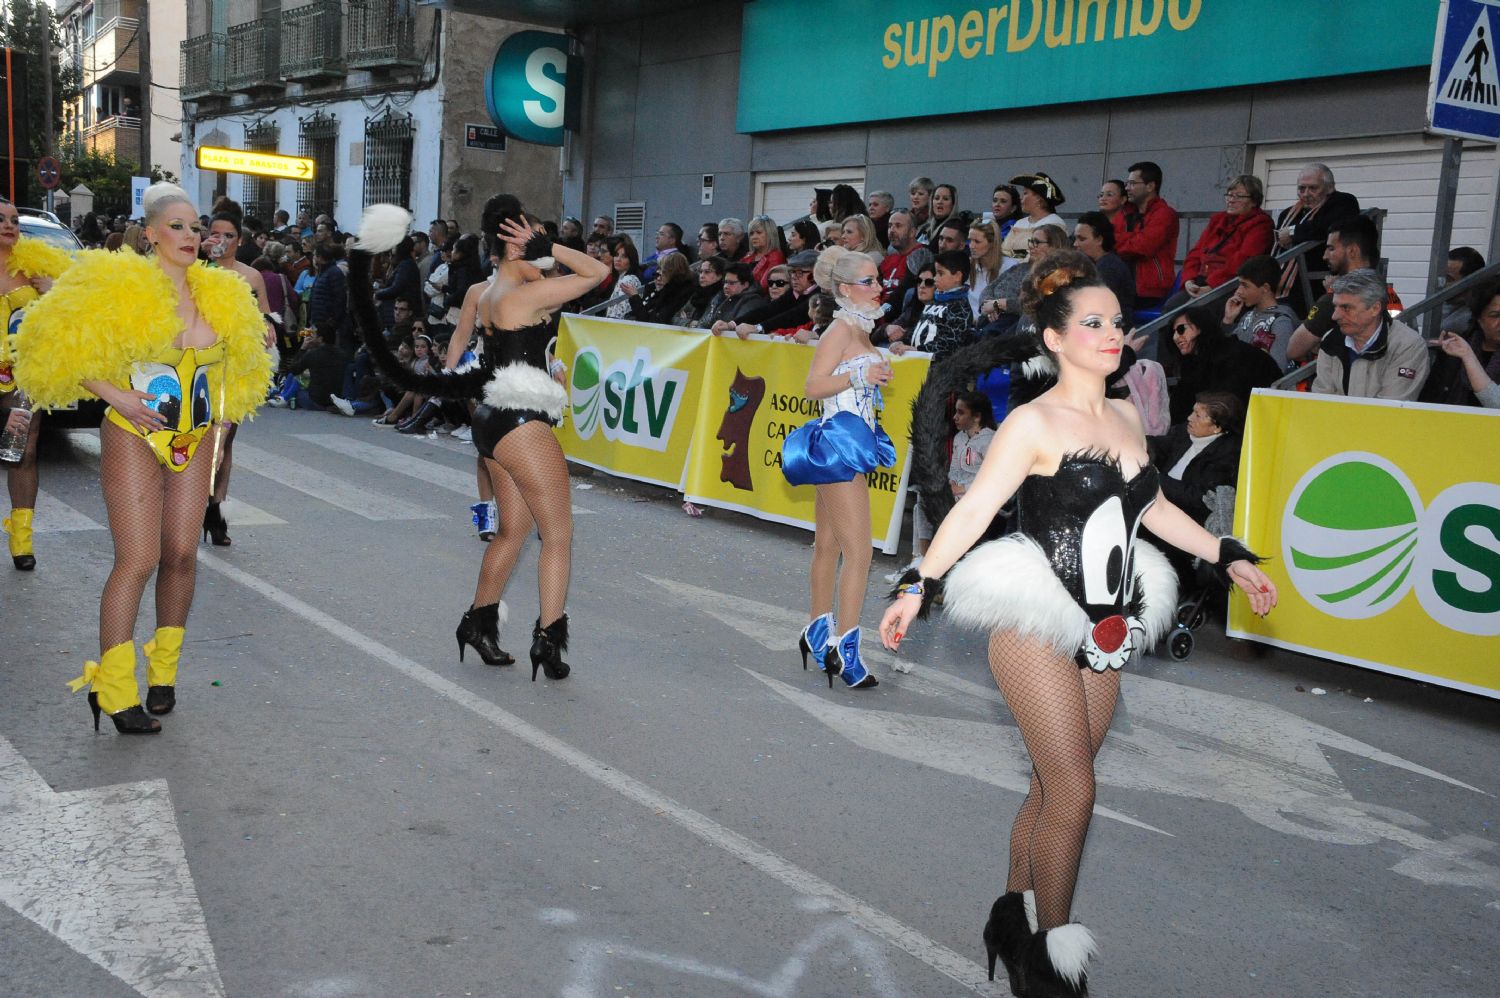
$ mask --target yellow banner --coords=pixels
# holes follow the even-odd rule
[[[692,440],[710,339],[706,333],[607,319],[566,315],[562,319],[555,355],[568,366],[569,415],[557,434],[569,459],[610,473],[672,488],[681,488]]]
[[[1500,698],[1500,461],[1500,412],[1259,390],[1251,400],[1238,488],[1236,528],[1254,550],[1273,558],[1265,567],[1279,587],[1280,604],[1265,621],[1255,617],[1240,594],[1232,599],[1229,633],[1354,664]]]
[[[811,529],[814,525],[814,486],[791,487],[781,473],[781,449],[787,434],[821,414],[821,403],[802,393],[815,348],[809,346],[751,338],[713,337],[685,492],[692,501],[736,510],[766,519]],[[893,554],[898,542],[906,488],[912,403],[925,377],[929,361],[926,355],[910,355],[893,359],[893,378],[883,389],[884,409],[880,421],[896,446],[895,466],[867,475],[870,487],[872,543]]]

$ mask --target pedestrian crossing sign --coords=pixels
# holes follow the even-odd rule
[[[1500,73],[1497,69],[1497,24],[1500,20],[1500,0],[1443,0],[1440,4],[1429,87],[1428,110],[1428,130],[1433,133],[1489,141],[1500,141]]]

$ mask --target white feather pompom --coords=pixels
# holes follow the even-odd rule
[[[412,216],[406,209],[390,204],[373,204],[365,210],[358,234],[358,249],[374,254],[387,251],[397,246],[408,233],[412,222]]]

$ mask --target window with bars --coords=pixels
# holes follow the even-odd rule
[[[364,206],[379,203],[388,203],[410,208],[411,180],[411,166],[414,142],[414,120],[411,114],[398,114],[392,109],[382,116],[366,120],[363,175]]]
[[[334,214],[336,194],[338,119],[320,112],[299,121],[299,155],[315,161],[315,179],[311,182],[299,183],[297,211],[307,210],[315,216],[320,213]]]
[[[242,206],[246,216],[257,218],[267,227],[271,225],[277,205],[277,180],[246,175],[242,179]],[[279,126],[268,121],[245,127],[245,137],[246,149],[250,151],[275,153],[279,151]]]

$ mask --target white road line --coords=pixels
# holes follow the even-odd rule
[[[238,583],[350,645],[358,651],[390,667],[611,790],[669,820],[685,830],[800,893],[822,899],[865,929],[979,995],[998,995],[995,985],[987,981],[984,968],[877,908],[644,783],[595,758],[419,664],[279,588],[202,549],[198,556],[201,565]]]
[[[44,490],[38,490],[34,528],[36,533],[54,533],[105,529],[104,525],[96,521]]]
[[[405,502],[308,467],[293,458],[263,450],[236,439],[233,451],[234,469],[248,471],[372,521],[441,519],[441,513]]]
[[[238,498],[231,496],[223,505],[223,511],[226,521],[233,526],[285,525],[287,521]],[[74,432],[68,434],[71,445],[90,462],[97,465],[100,454],[100,439],[97,433]],[[86,527],[57,529],[92,529]],[[102,525],[94,524],[95,528],[104,529]],[[43,530],[38,522],[38,533]]]
[[[446,465],[416,457],[382,446],[335,434],[297,434],[296,439],[324,448],[385,470],[410,477],[439,487],[471,500],[477,499],[475,474],[473,470],[458,470]],[[592,515],[595,511],[585,509],[574,504],[572,512],[576,515]]]

